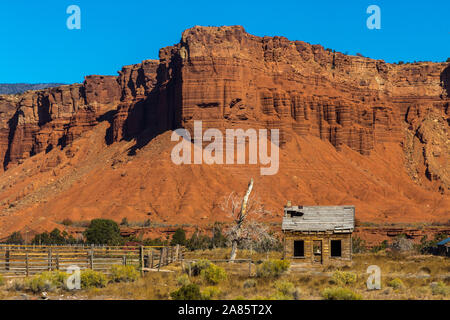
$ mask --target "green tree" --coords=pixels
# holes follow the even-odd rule
[[[186,234],[184,229],[180,228],[178,228],[173,235],[171,243],[171,245],[178,245],[176,244],[183,245],[183,247],[186,243]]]
[[[447,58],[446,62],[449,62],[450,64],[450,57],[448,58]]]
[[[24,241],[20,232],[18,230],[17,232],[13,232],[8,238],[6,241],[7,244],[15,244],[19,245],[24,244]]]
[[[52,244],[50,240],[50,237],[48,232],[44,232],[40,234],[36,234],[31,243],[35,245],[45,245]]]
[[[64,244],[73,244],[77,243],[76,239],[74,238],[65,231],[61,232],[59,229],[55,228],[54,230],[49,233],[48,232],[44,232],[40,234],[36,234],[31,243],[37,245],[43,245]]]
[[[221,223],[217,222],[214,225],[213,229],[212,246],[215,247],[220,247],[218,248],[226,247],[227,238],[226,237],[222,232],[222,228]]]
[[[111,220],[107,219],[95,219],[91,221],[89,226],[84,233],[87,243],[96,244],[119,245],[123,243],[123,239],[120,235],[120,230],[119,225],[115,222]]]

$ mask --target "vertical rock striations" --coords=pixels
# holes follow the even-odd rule
[[[364,155],[369,155],[378,143],[403,143],[407,167],[413,179],[416,174],[424,175],[432,187],[444,191],[449,189],[448,157],[448,140],[450,81],[450,67],[444,63],[417,63],[401,65],[388,64],[381,60],[346,55],[300,41],[290,41],[283,37],[259,37],[247,34],[242,26],[218,27],[201,27],[197,26],[183,32],[180,43],[160,50],[160,59],[123,67],[118,77],[96,76],[87,77],[84,83],[25,93],[19,96],[1,96],[0,101],[0,152],[5,168],[37,153],[70,143],[82,132],[95,125],[106,116],[111,123],[109,143],[123,139],[137,139],[137,147],[142,146],[159,133],[180,127],[191,129],[195,120],[203,120],[203,128],[280,128],[282,145],[289,141],[292,135],[315,136],[330,143],[338,150],[348,147]]]

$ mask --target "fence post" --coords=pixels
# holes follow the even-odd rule
[[[153,270],[154,264],[154,252],[152,248],[150,252],[151,256],[151,264],[150,266]]]
[[[123,265],[126,266],[127,262],[126,255],[123,255],[123,259],[122,257],[123,261]]]
[[[59,253],[57,253],[56,258],[56,270],[59,270]]]
[[[6,251],[5,256],[5,270],[9,271],[10,269],[10,252],[9,247]]]
[[[140,259],[141,275],[141,276],[143,275],[144,261],[144,249],[142,245],[141,244],[140,249],[139,255]]]
[[[29,274],[29,260],[28,251],[26,254],[26,275],[28,278]]]
[[[52,269],[52,250],[50,247],[48,250],[48,270],[51,271]]]
[[[94,252],[93,248],[90,252],[90,267],[93,271],[94,269]]]
[[[178,261],[179,257],[179,253],[180,245],[178,244],[176,245],[175,256],[175,261]]]
[[[170,264],[169,263],[169,253],[170,247],[167,247],[166,250],[166,257],[165,261],[166,259],[165,264],[166,265]]]
[[[160,256],[158,268],[158,272],[160,270],[163,259],[164,249],[164,247],[160,249]]]

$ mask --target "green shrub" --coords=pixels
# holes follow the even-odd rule
[[[200,291],[200,287],[196,284],[189,284],[183,286],[177,290],[170,293],[172,299],[177,300],[203,300],[204,298],[201,293]]]
[[[201,275],[205,280],[211,284],[217,284],[223,280],[225,280],[227,277],[226,271],[221,267],[215,265],[211,263],[207,268],[201,271]]]
[[[274,278],[278,277],[283,273],[288,270],[290,266],[290,262],[287,260],[278,260],[272,259],[264,262],[259,265],[258,265],[256,273],[258,277],[265,278]]]
[[[50,281],[38,276],[32,278],[27,281],[25,287],[35,293],[45,292],[44,291],[50,292],[54,291],[56,289],[55,287]]]
[[[58,288],[65,288],[66,283],[66,279],[70,276],[67,273],[59,271],[46,271],[29,279],[25,280],[24,284],[24,288],[30,290],[34,293],[38,293],[40,292],[47,291],[51,292]]]
[[[446,296],[450,294],[450,290],[449,286],[446,286],[444,282],[440,281],[439,282],[435,282],[430,284],[431,290],[433,295],[441,295]]]
[[[289,295],[285,295],[279,291],[277,291],[271,295],[268,298],[267,296],[267,300],[292,300],[293,298],[293,297]]]
[[[292,300],[294,295],[295,289],[293,283],[292,283],[288,281],[278,281],[276,282],[275,283],[275,288],[278,290],[267,298],[269,299],[274,300]]]
[[[20,245],[25,243],[21,234],[18,230],[17,232],[14,232],[7,238],[6,243],[9,244],[15,244]]]
[[[172,236],[171,245],[176,245],[178,244],[184,246],[186,243],[186,234],[184,229],[180,228],[178,228]]]
[[[190,284],[190,280],[188,276],[189,275],[184,274],[182,275],[181,276],[177,278],[178,285],[183,286]]]
[[[196,262],[192,263],[191,264],[191,273],[193,276],[197,276],[200,275],[201,271],[207,269],[211,264],[211,262],[209,260],[205,259],[201,259]],[[185,270],[188,271],[188,270],[189,269]],[[189,267],[188,265],[187,268]]]
[[[97,287],[95,288],[105,287],[108,281],[106,275],[100,272],[91,270],[92,269],[86,269],[81,272],[81,286],[83,289]]]
[[[243,284],[243,288],[246,289],[256,287],[257,283],[256,280],[252,279],[248,279],[246,280],[245,280]]]
[[[111,280],[114,282],[133,282],[137,280],[139,276],[139,272],[137,271],[135,266],[129,265],[113,265],[111,268]]]
[[[294,284],[288,281],[277,281],[275,284],[276,289],[281,293],[286,296],[292,296],[295,289],[294,286]]]
[[[210,300],[218,296],[221,292],[217,287],[206,287],[201,294],[202,294],[202,299],[205,300]]]
[[[339,286],[343,286],[355,283],[357,279],[357,277],[355,273],[343,271],[335,271],[332,276],[331,281],[335,284]]]
[[[322,291],[322,297],[327,300],[362,300],[362,295],[358,294],[347,288],[338,287],[336,288],[327,288]]]
[[[402,280],[398,278],[395,278],[387,282],[387,284],[388,286],[393,288],[394,289],[400,289],[404,288],[404,284]]]
[[[4,285],[4,279],[2,275],[0,273],[0,286]]]
[[[73,225],[73,221],[71,219],[67,218],[65,218],[61,223],[66,226],[70,226]]]

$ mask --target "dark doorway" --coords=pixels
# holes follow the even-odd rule
[[[313,242],[313,246],[314,262],[321,263],[322,263],[322,240],[314,240]]]
[[[331,240],[331,257],[341,257],[342,255],[341,240]]]
[[[302,240],[298,240],[294,241],[294,257],[304,257],[304,241]]]

